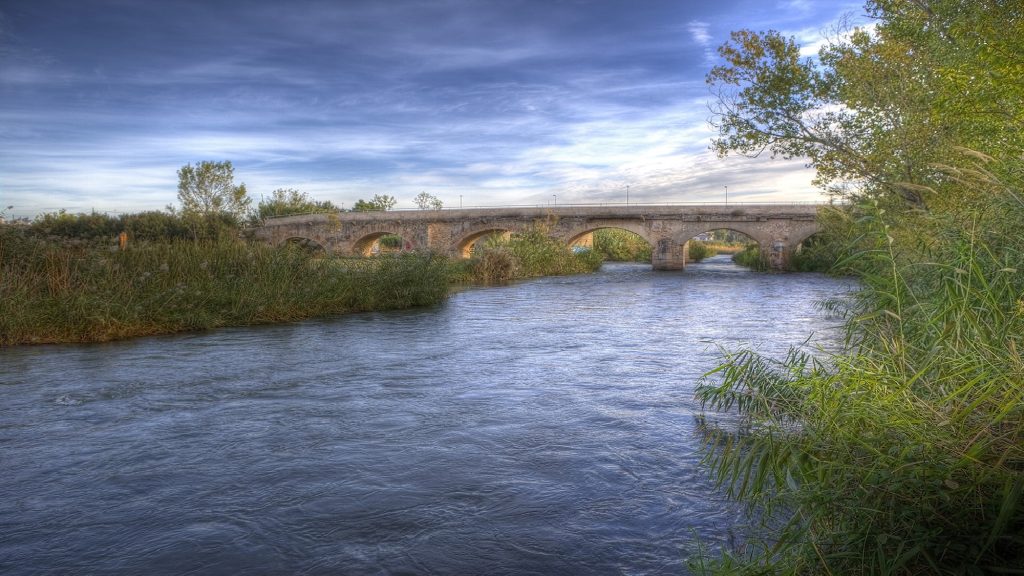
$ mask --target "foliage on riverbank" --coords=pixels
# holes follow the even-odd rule
[[[718,254],[716,248],[710,243],[698,240],[690,240],[688,243],[688,247],[687,251],[688,259],[695,262],[699,262],[716,254]]]
[[[143,335],[285,321],[356,311],[404,308],[439,303],[448,293],[449,269],[447,259],[429,255],[407,254],[363,260],[339,260],[317,259],[301,249],[250,244],[235,240],[138,243],[124,251],[46,241],[9,227],[0,227],[0,301],[4,302],[0,320],[0,345],[57,342],[98,342]]]
[[[763,255],[759,245],[756,242],[748,244],[741,250],[733,254],[732,261],[736,264],[750,268],[757,271],[766,271],[769,267],[768,263]]]
[[[822,50],[822,66],[800,59],[799,48],[777,35],[740,32],[722,53],[735,69],[718,68],[711,79],[743,86],[742,100],[770,109],[749,109],[753,124],[738,116],[724,118],[719,149],[764,150],[810,157],[822,182],[859,178],[860,187],[836,188],[854,204],[827,217],[824,242],[809,249],[859,277],[863,287],[850,302],[828,305],[847,319],[847,347],[843,353],[810,355],[797,349],[781,361],[738,350],[702,382],[697,394],[709,412],[702,417],[709,469],[730,495],[748,504],[759,527],[745,544],[693,568],[715,574],[1020,574],[1024,565],[1024,280],[1024,126],[1018,113],[1024,106],[1024,80],[1018,58],[1024,48],[1024,14],[1012,3],[984,2],[968,7],[952,0],[926,3],[869,1],[867,10],[879,19],[872,33],[858,32]],[[802,108],[841,104],[849,109],[829,115],[804,114]],[[733,413],[719,420],[714,412]]]
[[[187,218],[176,214],[152,213],[114,217],[98,214],[70,215],[59,213],[44,216],[28,227],[0,226],[0,300],[5,304],[0,319],[0,345],[66,342],[98,342],[145,335],[287,321],[358,311],[395,309],[434,304],[442,301],[453,283],[491,284],[533,277],[593,272],[600,267],[601,257],[592,251],[575,253],[537,228],[507,240],[488,240],[469,261],[453,261],[435,254],[395,253],[368,259],[319,258],[297,246],[273,247],[241,241],[238,228],[215,218]],[[131,236],[127,250],[118,250],[114,236],[126,227],[142,237]]]
[[[623,229],[605,228],[593,231],[593,250],[602,256],[605,260],[619,262],[651,262],[652,249],[648,242],[635,233]]]
[[[535,228],[525,233],[513,235],[509,238],[495,237],[484,241],[467,264],[469,281],[483,284],[493,284],[540,276],[580,274],[594,272],[599,268],[603,260],[600,254],[592,250],[575,252],[561,242],[546,235],[542,228]]]

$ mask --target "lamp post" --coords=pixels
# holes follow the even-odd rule
[[[460,209],[464,208],[463,207],[463,196],[461,195],[459,196],[460,200]]]
[[[725,185],[725,203],[728,204],[728,187],[729,186]]]
[[[557,205],[557,195],[553,194],[553,205]]]
[[[629,203],[629,190],[630,186],[628,184],[626,187],[626,204],[628,207]]]

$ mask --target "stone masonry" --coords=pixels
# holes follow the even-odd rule
[[[369,255],[374,244],[383,236],[393,234],[401,237],[404,250],[428,249],[458,257],[468,257],[475,241],[493,234],[511,234],[539,225],[549,235],[570,245],[585,244],[591,232],[603,228],[617,228],[635,232],[653,247],[652,266],[658,270],[679,270],[685,267],[688,240],[702,233],[719,229],[727,229],[743,233],[757,241],[773,269],[785,269],[790,256],[800,243],[819,230],[816,217],[819,206],[808,204],[720,204],[706,205],[555,206],[547,207],[422,210],[376,212],[344,212],[272,218],[251,231],[254,237],[273,244],[296,242],[319,246],[328,252],[352,256]]]

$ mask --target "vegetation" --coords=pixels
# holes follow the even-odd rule
[[[473,281],[484,284],[494,284],[519,279],[542,276],[578,274],[596,271],[602,263],[602,256],[595,251],[591,250],[575,252],[560,242],[548,236],[544,226],[536,226],[526,233],[513,235],[507,239],[497,235],[485,241],[469,261],[467,277]]]
[[[699,262],[704,259],[712,256],[717,253],[715,248],[710,243],[699,240],[695,240],[691,239],[688,243],[687,253],[689,260]]]
[[[389,253],[374,259],[327,258],[296,245],[274,247],[244,242],[234,216],[222,212],[203,216],[165,211],[116,216],[95,213],[74,215],[61,212],[41,216],[29,226],[0,226],[0,296],[6,311],[0,318],[0,345],[61,342],[93,342],[180,331],[284,321],[356,311],[390,309],[433,304],[442,300],[453,282],[497,283],[534,276],[591,272],[601,265],[600,257],[592,252],[576,254],[538,228],[506,241],[489,241],[471,260],[455,262],[432,254],[397,252],[402,238],[384,236],[380,241]],[[125,250],[118,249],[113,239],[122,231],[128,231],[131,239]]]
[[[447,294],[447,260],[436,256],[411,254],[367,260],[316,259],[302,249],[249,244],[233,239],[202,241],[174,241],[144,244],[122,251],[83,246],[75,247],[43,240],[11,227],[0,227],[0,292],[5,303],[5,312],[0,318],[0,344],[103,341],[134,336],[237,325],[278,322],[353,311],[387,309],[435,304]]]
[[[651,262],[652,248],[641,236],[626,230],[610,228],[606,228],[593,231],[593,250],[609,261],[634,262]]]
[[[387,195],[376,194],[368,201],[361,199],[357,200],[353,207],[353,211],[387,211],[392,209],[397,204],[397,200],[393,196]]]
[[[235,185],[233,179],[233,167],[230,161],[215,162],[211,161],[203,161],[194,166],[189,164],[179,169],[178,199],[185,214],[204,216],[219,214],[228,215],[240,221],[246,214],[251,203],[244,184]]]
[[[967,5],[955,0],[874,0],[866,5],[876,24],[873,30],[855,30],[823,47],[818,61],[800,59],[796,43],[776,33],[739,32],[719,51],[726,61],[708,76],[720,94],[718,151],[806,156],[816,168],[821,184],[852,202],[853,208],[825,214],[823,238],[806,249],[810,256],[828,254],[841,271],[858,275],[864,288],[851,300],[827,305],[847,320],[847,349],[838,355],[795,350],[782,361],[736,350],[700,384],[698,395],[705,406],[706,463],[729,494],[747,503],[759,528],[743,546],[693,566],[699,571],[730,574],[1020,574],[1024,565],[1024,314],[1024,197],[1024,65],[1024,14],[1019,3],[990,0]]]
[[[212,240],[237,236],[239,232],[235,218],[227,213],[216,213],[205,215],[152,211],[115,216],[94,212],[87,214],[71,214],[62,210],[54,213],[47,213],[40,216],[27,227],[27,232],[36,237],[55,241],[76,243],[107,242],[123,231],[127,232],[133,241],[160,241],[189,239],[198,240]]]
[[[757,271],[764,271],[769,269],[769,265],[762,253],[759,245],[755,242],[744,245],[743,249],[733,254],[732,259],[736,264],[750,268]]]
[[[331,213],[341,210],[329,201],[318,201],[311,198],[306,193],[290,188],[281,188],[274,190],[269,199],[261,199],[252,218],[252,223],[257,224],[268,218],[293,215],[320,213]]]
[[[443,208],[443,202],[435,196],[425,192],[422,192],[416,196],[413,201],[420,210],[439,210]]]

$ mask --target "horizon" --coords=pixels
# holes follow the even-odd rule
[[[703,75],[718,61],[715,50],[737,28],[776,29],[797,38],[811,57],[824,33],[845,15],[862,13],[861,4],[786,0],[770,3],[728,0],[710,6],[657,0],[638,6],[621,0],[495,3],[455,0],[432,4],[407,0],[382,5],[368,0],[332,4],[309,0],[284,7],[262,0],[248,4],[244,11],[220,2],[184,2],[171,7],[132,0],[88,2],[10,0],[0,10],[0,117],[7,129],[0,137],[0,203],[10,220],[56,211],[121,213],[163,209],[177,203],[177,169],[203,161],[232,161],[236,183],[244,183],[255,203],[279,188],[292,188],[345,208],[379,193],[396,197],[400,208],[411,208],[413,196],[423,191],[442,200],[445,206],[543,205],[556,195],[560,205],[624,203],[627,189],[632,204],[703,202],[729,202],[827,201],[802,159],[717,157],[710,151],[709,98]]]

